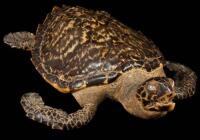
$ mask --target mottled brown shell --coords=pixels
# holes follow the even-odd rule
[[[34,50],[32,50],[32,61],[36,68],[46,81],[62,92],[69,92],[83,88],[87,86],[110,83],[115,80],[118,76],[131,69],[136,68],[142,68],[150,72],[159,66],[163,61],[163,57],[157,47],[141,33],[133,30],[116,20],[107,13],[103,11],[94,11],[79,7],[64,7],[60,8],[54,7],[51,13],[48,14],[43,24],[39,25],[36,34],[36,45]]]

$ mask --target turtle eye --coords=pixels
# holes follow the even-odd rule
[[[152,92],[154,92],[158,89],[157,88],[155,85],[149,84],[148,86],[147,84],[147,89]]]

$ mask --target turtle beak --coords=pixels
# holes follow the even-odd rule
[[[169,93],[165,93],[163,97],[161,97],[160,101],[156,103],[158,104],[156,105],[160,111],[165,111],[169,112],[173,111],[175,107],[175,102],[174,104],[173,100],[175,96],[175,93],[170,92],[172,93],[167,92]]]
[[[158,109],[158,110],[162,111],[166,111],[169,112],[173,111],[175,107],[175,103],[171,102],[167,104],[163,104],[157,103],[156,107],[157,105]]]
[[[158,110],[162,111],[166,111],[169,112],[173,111],[175,107],[175,102],[174,104],[173,100],[175,96],[175,94],[173,90],[174,89],[171,89],[162,85],[160,87],[160,91],[158,91],[162,93],[158,93],[158,102],[156,102],[156,107],[157,105]]]
[[[168,107],[168,112],[169,112],[173,111],[175,107],[175,103],[171,103]]]

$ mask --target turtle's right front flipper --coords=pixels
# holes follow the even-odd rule
[[[20,32],[10,33],[4,36],[3,40],[4,42],[5,43],[9,45],[13,48],[28,50],[28,51],[32,50],[33,46],[34,48],[35,42],[35,35],[33,33],[22,31],[24,32]]]
[[[58,129],[63,130],[61,129],[65,128],[69,129],[78,128],[88,123],[93,117],[95,113],[96,109],[96,105],[92,104],[87,104],[83,106],[83,108],[73,113],[69,114],[60,109],[53,108],[45,105],[41,97],[36,93],[27,93],[23,95],[21,100],[21,104],[23,108],[26,113],[26,116],[33,120],[34,120],[52,127],[54,129]]]
[[[169,62],[168,60],[166,67],[171,71],[175,72],[174,81],[175,79],[175,85],[176,99],[185,99],[193,95],[194,95],[196,86],[197,77],[194,71],[187,67],[181,64],[177,63]]]

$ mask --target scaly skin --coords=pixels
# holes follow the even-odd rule
[[[194,71],[193,72],[190,68],[178,63],[169,62],[168,60],[166,67],[171,71],[174,71],[176,73],[174,77],[175,81],[175,90],[176,96],[175,98],[179,100],[180,99],[185,99],[194,95],[196,86],[197,77]]]
[[[21,104],[23,108],[26,113],[26,116],[31,119],[47,125],[47,126],[51,126],[52,129],[59,129],[61,130],[65,128],[68,129],[78,128],[88,123],[93,117],[95,113],[96,109],[96,105],[92,104],[85,104],[83,108],[74,113],[68,114],[62,110],[60,109],[53,108],[45,105],[41,97],[36,93],[27,93],[23,95],[21,99]]]
[[[4,37],[3,39],[4,43],[8,44],[9,45],[13,48],[22,49],[29,51],[31,51],[35,44],[35,35],[32,33],[24,31],[25,32],[20,32],[10,33],[5,36]]]

